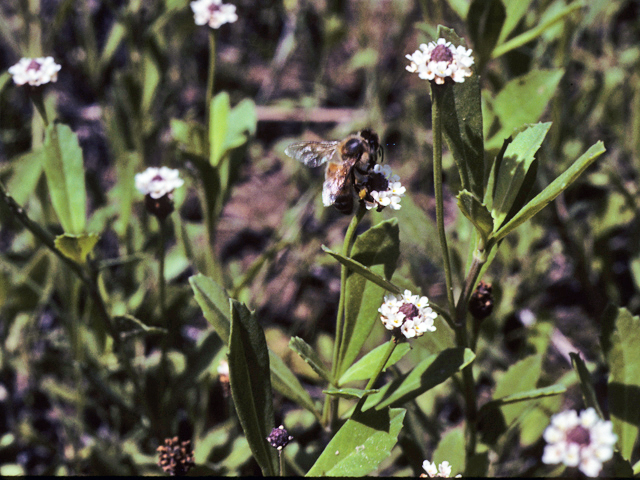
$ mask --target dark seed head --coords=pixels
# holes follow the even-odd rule
[[[267,439],[272,447],[280,451],[285,447],[293,440],[293,436],[290,436],[284,426],[280,425],[278,428],[274,428],[271,432]]]
[[[493,308],[494,302],[492,294],[492,285],[484,282],[480,281],[469,301],[469,305],[468,306],[469,310],[476,320],[482,321],[491,314]]]
[[[582,446],[589,445],[590,441],[590,433],[587,429],[580,425],[578,425],[568,432],[567,437],[567,441],[573,443],[577,444]]]
[[[443,61],[447,62],[451,62],[453,59],[453,55],[450,49],[446,46],[442,44],[438,44],[434,49],[431,54],[431,60],[439,62]]]
[[[159,458],[158,465],[167,473],[172,476],[181,476],[186,475],[189,470],[195,465],[193,451],[189,440],[181,442],[180,443],[177,436],[165,439],[164,444],[158,447]]]
[[[413,304],[411,303],[405,303],[399,308],[399,312],[405,314],[405,320],[410,320],[417,316],[418,316],[419,312],[418,308]]]
[[[174,211],[174,203],[171,194],[167,194],[157,199],[152,198],[148,193],[145,197],[145,206],[148,212],[155,216],[162,221],[170,214]]]

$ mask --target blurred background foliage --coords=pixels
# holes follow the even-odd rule
[[[214,245],[218,282],[257,313],[270,347],[294,370],[316,402],[322,397],[319,377],[287,347],[291,336],[301,336],[330,362],[332,327],[340,290],[338,264],[319,248],[323,244],[338,252],[349,219],[320,204],[321,172],[307,170],[283,155],[284,145],[298,137],[337,139],[368,125],[380,133],[388,161],[410,190],[398,212],[402,255],[393,281],[444,304],[444,284],[435,233],[428,85],[405,72],[406,55],[433,38],[438,23],[454,28],[473,47],[481,74],[486,153],[493,156],[514,127],[541,119],[554,122],[538,157],[535,194],[599,138],[608,151],[572,188],[505,240],[483,279],[493,284],[496,301],[493,315],[484,323],[475,368],[480,402],[499,390],[503,380],[540,362],[543,373],[534,385],[567,384],[568,395],[538,401],[519,424],[509,423],[517,414],[503,411],[508,432],[493,448],[491,475],[541,475],[542,432],[550,413],[582,405],[568,351],[579,351],[592,371],[601,405],[606,396],[606,373],[597,347],[600,317],[609,301],[640,312],[640,255],[637,179],[640,163],[640,1],[634,0],[575,2],[552,0],[505,2],[509,21],[498,34],[487,21],[494,1],[319,0],[235,0],[240,20],[218,30],[215,92],[226,91],[233,106],[248,98],[256,102],[257,126],[253,139],[231,155],[228,191],[221,198]],[[0,474],[158,474],[155,450],[167,436],[193,440],[196,463],[219,475],[259,473],[215,369],[227,353],[194,301],[188,277],[209,267],[198,165],[180,141],[176,120],[203,123],[208,51],[207,28],[195,26],[187,0],[4,0],[0,5],[0,72],[24,56],[52,55],[62,66],[58,82],[45,90],[47,111],[77,133],[83,152],[88,200],[88,231],[102,235],[90,263],[100,274],[100,289],[119,328],[130,371],[117,360],[110,338],[91,310],[79,282],[64,265],[0,207]],[[40,156],[44,127],[24,94],[4,72],[0,76],[0,180],[33,219],[55,234],[62,233],[50,204]],[[416,399],[405,422],[420,424],[429,435],[417,446],[403,430],[397,447],[379,468],[382,474],[418,474],[423,458],[438,459],[437,445],[455,440],[462,417],[462,402],[448,381]],[[171,217],[166,265],[167,311],[176,331],[169,338],[169,373],[160,366],[161,335],[138,326],[161,327],[156,254],[160,238],[157,224],[145,211],[132,177],[146,166],[178,167],[187,184],[176,192],[176,212]],[[311,413],[275,395],[276,422],[284,422],[297,441],[286,449],[291,472],[306,472],[327,440]],[[462,280],[471,230],[449,191],[445,205],[458,283]],[[434,353],[448,330],[440,327],[437,339],[415,342],[400,369]],[[445,184],[456,193],[458,178],[451,156],[445,156]],[[365,352],[381,344],[388,335],[378,323],[365,345]],[[509,41],[544,24],[547,28],[511,50]],[[393,215],[386,211],[371,215],[369,225]]]

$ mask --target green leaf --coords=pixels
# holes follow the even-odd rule
[[[330,382],[330,374],[325,367],[320,357],[316,351],[302,339],[298,337],[292,337],[289,343],[289,347],[294,351],[322,378],[327,382]]]
[[[126,33],[126,28],[121,22],[114,22],[110,30],[104,47],[100,55],[100,71],[103,71],[109,64],[113,58],[118,48],[125,37]]]
[[[191,277],[189,281],[194,292],[194,296],[208,322],[211,324],[224,343],[228,345],[229,341],[230,322],[228,305],[230,300],[225,290],[210,278],[199,274]],[[269,350],[271,373],[271,381],[274,388],[280,393],[318,416],[313,402],[307,391],[303,388],[299,381],[282,360],[276,354]]]
[[[353,388],[330,388],[322,391],[327,395],[350,399],[359,399],[363,397],[379,391],[378,389],[364,390]]]
[[[512,50],[520,47],[534,40],[566,17],[572,14],[576,11],[584,7],[582,1],[573,2],[562,9],[560,9],[562,4],[558,3],[552,4],[548,11],[560,10],[535,27],[515,37],[510,40],[500,44],[493,51],[493,59],[498,58],[503,55]],[[543,16],[548,16],[546,11]],[[509,0],[508,4],[513,2]],[[593,9],[593,11],[598,9]]]
[[[7,190],[19,205],[24,205],[33,194],[35,190],[43,170],[43,162],[44,156],[42,150],[28,152],[18,158],[12,160],[12,167],[13,173],[7,184]]]
[[[436,449],[433,454],[433,458],[432,462],[438,465],[444,461],[448,461],[452,469],[450,477],[452,478],[456,475],[464,472],[465,463],[465,447],[464,432],[462,428],[455,428],[448,431],[440,440]]]
[[[471,41],[475,48],[474,51],[479,57],[478,62],[480,66],[479,70],[482,70],[482,66],[491,58],[491,53],[496,45],[502,29],[506,16],[505,7],[500,0],[474,0],[470,6],[467,17],[467,24]]]
[[[479,80],[474,64],[472,68],[473,74],[462,83],[454,85],[444,85],[442,91],[441,112],[444,137],[453,155],[461,177],[463,187],[480,198],[484,198],[484,155],[481,98]],[[455,34],[454,30],[438,25],[438,38],[442,37],[457,46],[462,45],[466,46],[466,42]]]
[[[225,344],[229,343],[230,322],[229,311],[229,298],[225,290],[218,284],[208,277],[198,274],[189,278],[194,294],[196,300],[203,312],[205,318],[211,324]]]
[[[338,357],[337,379],[341,377],[349,366],[354,362],[379,315],[378,309],[382,303],[385,289],[367,280],[362,276],[349,271],[346,282],[346,297],[343,345]],[[399,254],[399,231],[397,219],[393,218],[379,223],[356,238],[350,257],[380,276],[384,275],[387,280],[392,277]]]
[[[141,111],[143,115],[147,115],[149,112],[158,86],[161,78],[159,69],[155,61],[150,53],[145,53],[143,61],[143,69],[144,81],[142,95]]]
[[[638,436],[638,430],[640,423],[640,369],[640,317],[634,316],[625,308],[617,308],[611,305],[606,310],[603,316],[603,322],[602,343],[610,373],[608,383],[609,410],[614,432],[618,435],[618,448],[623,459],[630,460],[634,445]]]
[[[353,416],[345,423],[331,440],[318,459],[308,472],[306,476],[364,476],[375,470],[382,461],[387,458],[397,442],[397,438],[402,426],[406,409],[385,409],[380,411],[361,412]]]
[[[382,388],[378,394],[369,396],[362,409],[367,409],[375,405],[375,409],[379,410],[387,406],[398,406],[418,396],[443,382],[472,362],[475,358],[475,354],[470,349],[458,348],[452,348],[430,356],[419,363],[409,372],[397,378]]]
[[[116,322],[121,319],[126,320],[134,325],[134,328],[128,329],[123,328],[119,325],[119,330],[123,339],[127,339],[133,337],[146,335],[165,334],[168,332],[165,328],[153,327],[148,326],[132,315],[127,314],[125,315],[120,315],[115,317]]]
[[[542,355],[532,355],[512,365],[497,382],[493,397],[499,399],[512,396],[516,394],[534,390],[540,376],[542,367]],[[527,405],[522,403],[516,403],[501,407],[507,426],[511,424],[516,418],[526,410]]]
[[[277,472],[277,455],[266,439],[275,425],[273,410],[273,402],[270,378],[269,356],[265,336],[254,314],[239,302],[230,299],[231,311],[231,323],[228,360],[229,366],[231,391],[237,415],[253,455],[264,475],[274,476]]]
[[[309,394],[303,387],[298,379],[287,365],[283,361],[280,357],[269,349],[269,354],[271,370],[271,381],[273,388],[281,394],[314,414],[320,420],[320,416]]]
[[[593,385],[591,380],[591,376],[584,361],[580,358],[579,354],[571,352],[573,353],[569,353],[572,365],[579,377],[581,391],[586,406],[594,408],[600,417],[600,418],[604,418],[603,413],[600,408]]]
[[[44,149],[44,168],[53,207],[65,233],[74,234],[84,233],[86,218],[86,192],[82,151],[79,145],[77,136],[68,126],[61,124],[50,124],[46,130]]]
[[[78,235],[64,234],[56,237],[54,242],[57,249],[61,251],[65,256],[73,260],[77,263],[84,264],[86,261],[87,256],[94,248],[100,237],[98,234],[84,234]]]
[[[170,125],[172,137],[178,144],[178,147],[181,151],[198,158],[205,157],[206,147],[205,142],[206,134],[204,125],[194,122],[188,122],[174,118],[170,120]]]
[[[466,218],[470,220],[478,232],[482,236],[485,246],[488,237],[493,231],[493,219],[487,207],[474,195],[466,190],[462,190],[457,197],[457,203],[460,210]]]
[[[227,133],[229,126],[230,98],[228,93],[224,91],[218,94],[211,100],[210,111],[209,141],[210,147],[210,153],[209,162],[214,167],[218,166],[225,152],[225,146]]]
[[[500,120],[501,129],[488,140],[485,146],[487,150],[499,148],[507,137],[512,136],[514,130],[522,125],[535,123],[539,120],[545,110],[548,103],[553,96],[564,73],[562,69],[547,70],[535,69],[527,74],[509,81],[496,96],[493,102],[493,111]],[[514,108],[514,101],[517,101],[517,108]]]
[[[367,354],[349,368],[336,384],[343,385],[351,382],[371,379],[372,374],[378,366],[385,355],[387,350],[387,344],[382,344]],[[412,349],[408,342],[404,342],[397,345],[382,371],[385,371],[390,366],[395,364]]]
[[[492,403],[499,406],[546,397],[558,395],[566,392],[566,387],[563,385],[553,385],[547,387],[530,390],[528,391],[520,392],[495,399],[485,405]]]
[[[506,18],[504,24],[500,33],[499,42],[503,44],[509,34],[513,31],[527,11],[532,0],[509,0],[504,3]]]
[[[500,163],[497,173],[495,191],[493,197],[493,207],[491,211],[495,226],[499,227],[504,221],[521,189],[527,173],[534,159],[535,154],[540,147],[551,125],[550,122],[526,126],[514,139],[508,146]]]
[[[351,258],[348,258],[327,248],[326,246],[322,245],[322,249],[352,271],[360,275],[383,288],[395,294],[400,294],[402,293],[401,289],[388,281],[382,276],[377,274],[367,267],[356,261]]]
[[[595,144],[579,158],[562,174],[558,177],[540,193],[530,201],[512,218],[495,233],[492,239],[495,243],[506,236],[506,235],[531,218],[553,200],[581,175],[605,150],[603,143],[600,141]]]
[[[250,99],[243,99],[228,113],[228,120],[227,131],[224,144],[225,151],[231,150],[240,146],[247,142],[249,136],[255,134],[257,127],[257,115],[255,103]]]

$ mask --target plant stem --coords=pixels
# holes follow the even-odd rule
[[[341,354],[343,340],[344,336],[344,317],[346,290],[346,283],[348,272],[348,268],[342,264],[341,271],[341,286],[339,303],[336,321],[336,337],[334,343],[332,366],[332,383],[334,386],[338,379],[340,365],[338,365]],[[358,225],[366,212],[366,207],[359,201],[357,211],[352,219],[345,235],[345,239],[343,245],[342,255],[349,259],[355,239],[355,233]],[[334,412],[331,416],[331,423],[336,419],[338,402],[335,397],[326,396],[323,411],[323,425],[329,425],[329,420],[330,412]]]
[[[371,389],[380,376],[385,366],[390,358],[398,343],[399,339],[394,336],[389,342],[387,350],[383,358],[375,371],[374,375],[372,375],[365,389],[366,392]],[[358,414],[361,410],[366,400],[367,395],[363,395],[358,402],[356,406],[354,411],[354,415]]]
[[[442,180],[442,128],[441,107],[443,91],[446,87],[431,83],[433,146],[433,156],[434,188],[436,204],[436,218],[438,234],[443,256],[447,297],[448,304],[451,317],[455,319],[455,306],[453,294],[452,277],[449,254],[445,232],[444,219],[443,193]]]
[[[206,131],[207,145],[209,145],[211,114],[211,101],[213,97],[215,72],[216,54],[216,47],[215,30],[210,29],[209,34],[209,68],[207,80],[205,112],[206,118]],[[210,145],[207,153],[210,154]]]
[[[116,345],[119,346],[120,338],[116,331],[102,298],[99,292],[95,280],[85,270],[82,266],[64,255],[55,245],[55,241],[51,235],[39,225],[31,220],[21,206],[7,193],[2,184],[0,184],[0,198],[7,206],[9,210],[17,220],[58,257],[77,275],[87,288],[96,307],[108,330],[112,336]]]
[[[442,183],[442,97],[445,91],[446,85],[440,86],[431,82],[434,173],[434,187],[436,203],[436,221],[443,257],[448,305],[455,329],[457,346],[467,348],[469,345],[467,336],[466,315],[466,301],[480,271],[481,265],[473,266],[467,277],[457,308],[454,301],[450,260],[445,231]],[[477,440],[477,404],[473,374],[471,364],[462,370],[466,423],[466,461],[468,462],[475,453]]]

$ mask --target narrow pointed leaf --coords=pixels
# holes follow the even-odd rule
[[[53,207],[65,233],[74,234],[84,233],[86,218],[86,192],[82,151],[79,144],[77,136],[68,126],[61,124],[50,124],[46,130],[44,149],[44,168]]]
[[[86,262],[87,255],[93,250],[100,237],[98,234],[86,234],[76,235],[64,234],[56,237],[54,242],[56,247],[66,256],[78,263],[83,264]]]
[[[498,399],[534,390],[540,376],[542,367],[542,355],[532,355],[516,363],[510,367],[498,381],[494,393],[494,398]],[[515,403],[509,405],[503,406],[502,410],[507,427],[520,415],[527,409],[527,405],[523,403]]]
[[[371,330],[374,323],[379,317],[378,308],[382,305],[385,289],[359,275],[354,272],[349,272],[346,287],[346,299],[344,333],[344,341],[342,349],[339,353],[337,375],[338,379],[355,360]],[[399,231],[397,219],[389,219],[371,228],[359,236],[355,241],[351,256],[357,262],[369,268],[376,274],[389,280],[393,274],[399,254]]]
[[[229,340],[230,323],[229,308],[229,297],[224,289],[211,279],[201,274],[190,277],[189,281],[194,292],[194,296],[208,322],[211,324],[224,343],[228,346]],[[310,396],[290,369],[276,354],[269,350],[272,385],[278,392],[305,408],[317,416],[318,413]]]
[[[566,392],[566,387],[563,385],[552,385],[552,386],[521,392],[499,398],[487,403],[486,406],[490,403],[500,406],[525,401],[546,397],[558,395]]]
[[[383,460],[387,458],[397,442],[397,438],[402,426],[406,409],[384,409],[380,411],[361,412],[348,420],[334,436],[318,459],[308,472],[306,476],[364,476],[374,471]]]
[[[248,443],[254,456],[264,475],[273,476],[277,474],[277,455],[266,439],[275,425],[273,413],[273,402],[270,375],[269,355],[264,334],[254,315],[241,303],[231,299],[231,323],[228,358],[230,377],[230,386],[236,412]]]
[[[383,387],[378,394],[369,396],[362,409],[367,409],[374,406],[377,411],[388,406],[398,406],[418,396],[443,382],[472,362],[475,358],[475,354],[470,349],[458,348],[452,348],[430,356],[422,361],[410,371]]]
[[[623,459],[630,460],[634,445],[638,436],[638,430],[640,423],[640,361],[640,317],[632,315],[627,309],[609,306],[603,316],[603,333],[602,338],[603,348],[610,371],[608,383],[609,401],[609,410],[614,432],[619,436],[617,446]]]
[[[298,337],[292,337],[289,343],[289,347],[301,357],[317,374],[327,382],[330,382],[330,372],[325,367],[318,353],[308,344],[302,339]]]
[[[230,105],[230,101],[228,93],[223,91],[214,97],[211,102],[210,111],[209,144],[210,142],[210,155],[209,162],[214,168],[219,164],[225,152],[225,145],[228,128]]]
[[[580,383],[580,386],[584,402],[586,407],[591,407],[595,409],[600,417],[600,418],[604,418],[603,413],[600,408],[593,385],[590,374],[584,361],[580,358],[579,354],[571,352],[573,353],[569,353],[573,367],[576,371],[578,375]]]
[[[484,204],[482,204],[478,198],[466,190],[462,190],[457,197],[457,203],[460,210],[466,218],[470,220],[486,244],[487,237],[493,232],[493,219],[489,211]]]
[[[343,385],[350,382],[365,380],[370,379],[373,373],[380,363],[387,350],[387,344],[382,344],[364,356],[348,369],[342,377],[338,380],[338,385]],[[395,364],[412,349],[408,342],[398,344],[383,369],[384,372],[390,366]]]
[[[344,257],[344,256],[331,250],[323,245],[322,244],[322,249],[352,271],[360,275],[383,288],[395,294],[402,294],[401,289],[390,282],[380,275],[374,272],[369,268],[356,261],[351,258]]]
[[[493,102],[493,111],[500,121],[501,129],[486,142],[486,150],[498,149],[505,139],[512,135],[514,130],[525,124],[532,124],[539,121],[549,102],[555,93],[558,85],[564,73],[563,69],[545,70],[536,69],[527,74],[509,81],[496,96]],[[513,99],[518,99],[517,108],[514,108]]]
[[[512,218],[495,233],[492,239],[495,243],[503,238],[509,233],[528,220],[541,210],[552,201],[581,175],[605,150],[603,143],[599,141],[580,157],[562,174],[558,177],[540,193],[530,201]]]
[[[540,147],[551,125],[550,121],[549,123],[530,125],[520,132],[508,146],[505,152],[497,174],[495,191],[493,199],[493,207],[491,212],[496,229],[502,224],[510,210],[522,186],[529,168],[534,160],[534,156]]]
[[[322,391],[327,395],[350,399],[359,399],[363,397],[379,391],[378,389],[364,390],[352,388],[331,388]]]
[[[458,83],[454,85],[444,85],[442,108],[442,117],[443,135],[452,153],[457,166],[460,173],[463,187],[483,199],[484,194],[484,153],[481,99],[479,80],[474,64],[472,68],[473,74],[462,83]],[[438,30],[438,38],[442,37],[456,46],[462,45],[466,47],[466,42],[455,34],[454,30],[439,25]]]

